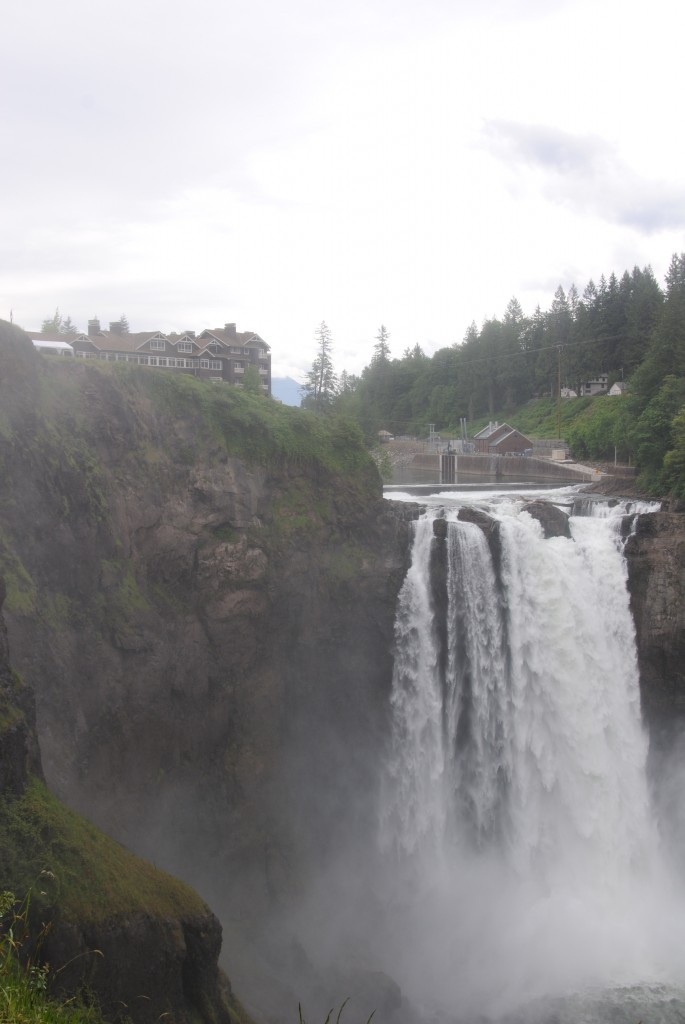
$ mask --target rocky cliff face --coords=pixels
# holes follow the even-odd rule
[[[0,576],[0,874],[2,885],[22,899],[29,890],[33,942],[41,933],[37,955],[52,968],[49,977],[53,990],[74,995],[87,986],[110,1021],[128,1018],[139,1024],[151,1024],[162,1016],[181,1024],[236,1024],[242,1013],[218,967],[222,931],[217,919],[190,889],[146,864],[60,806],[43,785],[39,753],[33,726],[32,692],[10,668],[8,643],[2,608],[7,588]]]
[[[665,736],[685,725],[685,515],[664,511],[639,516],[634,534],[627,540],[625,549],[628,561],[631,602],[637,635],[643,710],[655,736]]]
[[[189,396],[166,376],[35,357],[16,334],[0,353],[8,372],[0,377],[0,465],[4,484],[0,510],[0,563],[8,579],[8,623],[16,667],[35,685],[38,729],[47,781],[70,805],[138,852],[194,884],[220,913],[237,952],[247,933],[302,890],[326,861],[364,833],[372,819],[376,753],[384,740],[395,600],[405,569],[408,525],[384,506],[377,471],[352,438],[325,435],[332,454],[329,462],[300,453],[296,443],[300,413],[273,406],[266,428],[245,403],[227,411],[208,389]]]
[[[67,802],[129,846],[196,885],[222,916],[230,958],[251,992],[262,992],[270,952],[262,947],[264,974],[247,942],[301,894],[334,858],[354,856],[373,825],[377,752],[385,741],[395,603],[406,566],[409,508],[383,503],[377,471],[359,452],[357,440],[326,430],[315,442],[327,456],[314,454],[299,433],[323,429],[293,410],[269,406],[268,418],[254,412],[248,397],[187,388],[171,375],[38,358],[15,331],[0,350],[0,564],[8,580],[7,616],[15,665],[36,688],[37,719],[46,779]],[[653,725],[678,709],[683,687],[682,516],[644,516],[627,546],[644,690],[643,703]],[[292,1018],[299,991],[274,989],[261,1005],[273,1020]],[[307,975],[306,953],[291,947],[287,970]]]

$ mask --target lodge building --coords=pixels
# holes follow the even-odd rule
[[[204,330],[198,335],[195,331],[173,332],[168,334],[158,331],[132,333],[125,330],[121,321],[110,322],[108,330],[102,330],[98,319],[88,321],[88,332],[69,337],[62,335],[48,335],[29,332],[35,346],[40,348],[51,342],[69,343],[75,357],[129,363],[193,374],[200,378],[241,387],[248,367],[254,366],[259,374],[260,386],[265,393],[271,395],[271,363],[270,346],[255,332],[237,332],[235,323],[228,323],[222,328]]]

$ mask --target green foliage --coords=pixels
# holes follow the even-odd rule
[[[572,399],[568,402],[574,404],[581,401],[589,403],[586,414],[577,418],[564,432],[564,436],[568,443],[573,454],[578,458],[587,458],[593,460],[613,460],[618,448],[622,457],[626,455],[622,429],[625,399],[619,396],[613,397],[599,396],[583,400]]]
[[[0,896],[0,1021],[9,1024],[103,1024],[103,1019],[98,1010],[71,998],[58,999],[49,995],[50,985],[60,974],[41,962],[35,951],[31,954],[30,949],[40,949],[40,935],[37,943],[30,941],[29,916],[31,893],[27,894],[22,904],[18,906],[14,893],[5,890]],[[41,888],[50,881],[46,872],[42,872],[37,881]],[[92,955],[100,955],[95,949]]]
[[[666,492],[681,498],[685,498],[685,406],[673,419],[671,426],[671,450],[667,452],[664,458],[663,485]]]
[[[56,308],[52,317],[45,318],[41,324],[41,333],[46,334],[61,334],[67,337],[75,337],[78,333],[78,328],[72,321],[70,316],[64,317],[60,314],[59,308]]]
[[[308,408],[321,412],[326,411],[331,405],[338,390],[338,381],[334,369],[332,359],[332,343],[331,332],[326,323],[322,321],[316,331],[317,354],[310,370],[306,376],[302,391],[304,396],[303,404]]]
[[[243,387],[246,392],[255,395],[264,395],[261,385],[261,380],[259,372],[256,366],[249,364],[245,371],[243,381]]]
[[[389,341],[390,335],[384,325],[381,325],[376,336],[376,342],[374,346],[374,352],[373,361],[388,361],[390,354],[390,350]]]
[[[161,412],[177,421],[185,419],[192,428],[195,449],[214,449],[218,442],[226,453],[243,459],[249,464],[275,468],[290,465],[319,466],[331,473],[367,472],[372,465],[359,428],[352,422],[336,415],[328,419],[247,393],[242,389],[219,387],[182,374],[138,373],[135,377],[135,387],[146,392]]]
[[[506,420],[530,437],[555,438],[560,432],[578,457],[598,459],[630,459],[640,470],[642,485],[671,494],[683,493],[682,422],[677,418],[683,401],[685,374],[685,253],[674,255],[662,290],[649,266],[589,281],[581,295],[575,285],[557,289],[549,309],[526,316],[515,297],[509,303],[502,318],[487,319],[480,329],[473,322],[461,343],[439,350],[429,359],[418,346],[407,348],[400,359],[390,359],[385,328],[381,328],[372,358],[360,377],[336,398],[336,406],[359,423],[370,446],[382,428],[397,436],[426,436],[429,422],[444,436],[458,436],[462,419],[466,418],[471,436],[490,419]],[[561,388],[566,386],[576,391],[601,373],[607,373],[609,386],[618,379],[629,382],[629,395],[617,398],[575,399],[556,406]]]
[[[392,480],[393,470],[392,464],[387,450],[382,444],[376,443],[372,448],[371,454],[375,461],[383,480],[388,481]]]
[[[42,871],[50,871],[54,882],[46,891],[34,892],[33,901],[40,913],[47,913],[57,904],[62,920],[78,923],[96,922],[138,912],[164,917],[176,917],[207,912],[205,905],[195,893],[182,883],[138,858],[59,802],[38,779],[33,778],[20,798],[12,799],[5,797],[0,800],[0,875],[4,884],[17,893],[27,894]]]
[[[0,530],[0,574],[4,577],[7,590],[5,606],[8,612],[21,615],[28,615],[36,612],[37,590],[33,580],[4,534]]]

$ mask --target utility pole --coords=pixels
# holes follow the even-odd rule
[[[558,359],[558,386],[557,409],[557,438],[561,439],[561,428],[560,424],[561,420],[561,357],[562,345],[557,345]]]

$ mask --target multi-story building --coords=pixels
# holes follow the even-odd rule
[[[60,336],[61,341],[69,341],[76,357],[122,362],[192,374],[203,379],[242,387],[247,369],[252,365],[257,370],[262,390],[271,395],[271,363],[270,346],[255,332],[237,332],[235,323],[228,323],[222,328],[204,330],[198,335],[193,331],[165,333],[158,331],[132,333],[124,330],[121,322],[111,322],[108,330],[102,330],[98,319],[89,320],[87,334],[80,333],[72,338]],[[29,332],[35,344],[48,336]]]

